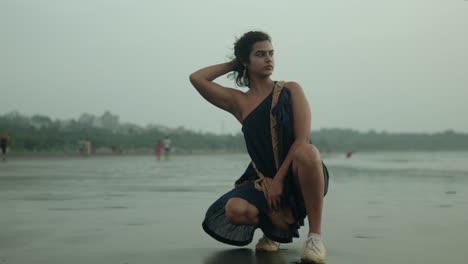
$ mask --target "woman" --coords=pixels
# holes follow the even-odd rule
[[[321,239],[321,226],[323,199],[328,187],[328,171],[321,161],[318,149],[310,143],[310,131],[311,115],[309,105],[300,85],[295,82],[275,82],[270,78],[274,69],[274,52],[270,37],[264,32],[252,31],[244,34],[234,45],[235,59],[230,62],[209,66],[190,74],[190,81],[197,90],[207,101],[220,108],[231,113],[241,123],[248,152],[252,160],[244,173],[236,183],[235,188],[221,197],[208,209],[203,224],[204,230],[215,239],[228,244],[242,246],[251,242],[256,228],[260,228],[264,235],[255,246],[257,250],[275,251],[279,249],[279,243],[291,243],[293,237],[298,237],[298,230],[307,215],[309,224],[309,232],[302,257],[303,261],[325,262],[326,252]],[[237,86],[248,86],[247,92],[221,86],[212,81],[219,77],[233,71]]]

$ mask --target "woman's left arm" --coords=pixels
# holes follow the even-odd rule
[[[287,82],[284,86],[288,88],[291,92],[292,114],[295,139],[288,152],[284,160],[280,166],[274,178],[269,194],[270,198],[268,202],[271,209],[279,208],[279,202],[282,191],[284,180],[285,177],[293,159],[294,153],[298,145],[304,144],[308,144],[310,139],[311,113],[309,104],[301,86],[295,82]]]

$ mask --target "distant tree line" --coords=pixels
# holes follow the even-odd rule
[[[81,141],[91,141],[94,149],[103,151],[120,152],[147,152],[152,150],[157,141],[169,136],[176,150],[180,152],[193,152],[228,151],[237,152],[246,151],[242,133],[234,135],[220,135],[187,130],[183,127],[171,128],[160,125],[149,125],[144,127],[129,123],[119,123],[119,117],[109,112],[105,112],[100,117],[85,113],[76,119],[66,120],[53,120],[49,117],[42,115],[36,115],[29,117],[16,112],[11,112],[0,116],[0,132],[5,131],[10,135],[10,149],[19,152],[77,152]],[[468,150],[468,134],[460,133],[450,130],[434,134],[408,133],[392,133],[371,131],[367,132],[361,132],[349,129],[323,129],[317,131],[313,131],[311,136],[312,142],[325,152],[342,151],[427,151],[450,150]]]
[[[149,125],[145,127],[129,123],[119,123],[119,117],[107,111],[99,117],[85,113],[76,119],[66,120],[55,120],[43,115],[36,115],[29,117],[16,112],[11,112],[0,116],[0,132],[5,131],[10,135],[10,149],[19,152],[77,152],[82,141],[90,141],[94,149],[111,152],[145,152],[152,151],[157,142],[169,135],[175,149],[182,152],[222,150],[235,151],[245,151],[242,135],[218,135],[210,133],[194,132],[181,127],[171,128],[159,125]]]

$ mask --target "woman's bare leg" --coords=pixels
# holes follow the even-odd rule
[[[240,198],[232,198],[228,200],[228,201],[225,207],[226,216],[229,222],[233,224],[244,225],[258,225],[259,221],[259,212],[257,208],[248,202],[244,199]]]
[[[300,190],[305,203],[306,210],[309,224],[309,233],[314,233],[321,234],[322,213],[324,192],[324,179],[322,163],[318,149],[313,144],[304,144],[297,147],[294,153],[293,162],[293,171],[298,189]]]

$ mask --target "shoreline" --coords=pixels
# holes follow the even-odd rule
[[[62,157],[66,156],[73,157],[82,157],[105,156],[154,156],[154,152],[151,150],[137,150],[135,151],[130,151],[118,153],[106,152],[96,152],[88,155],[77,152],[44,151],[38,152],[7,152],[6,157],[38,157],[42,156],[53,157]],[[171,156],[201,155],[233,154],[248,154],[248,151],[226,150],[227,149],[211,150],[208,149],[204,150],[177,150],[171,153]],[[352,151],[353,156],[361,153],[365,154],[378,153],[445,153],[449,152],[454,153],[463,153],[468,152],[468,150],[363,150],[361,151]],[[341,151],[321,151],[321,154],[325,156],[334,155],[344,155],[348,152],[340,150]],[[165,155],[161,155],[162,158]]]
[[[11,152],[6,154],[7,160],[10,156],[11,158],[42,157],[107,157],[105,156],[113,157],[136,156],[150,156],[155,157],[154,153],[150,151],[135,151],[133,152],[112,153],[104,152],[100,152],[92,153],[88,155],[77,152]],[[209,155],[232,154],[247,154],[247,152],[241,151],[215,150],[199,150],[195,151],[177,151],[170,154],[172,156],[179,156],[202,155]],[[164,155],[161,155],[161,158],[164,158]]]

